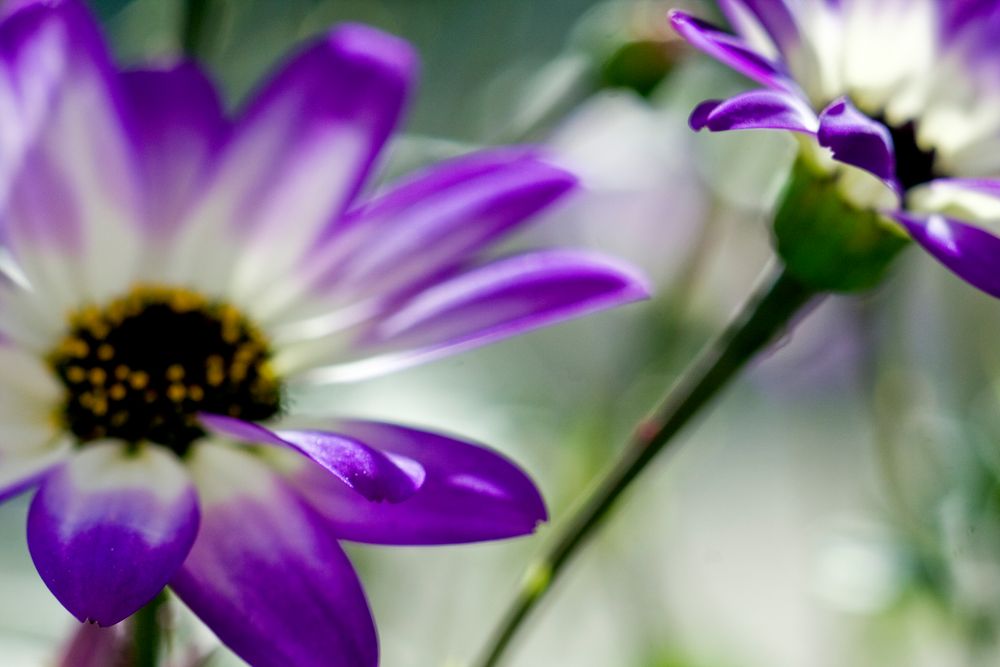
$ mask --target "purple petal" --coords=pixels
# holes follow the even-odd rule
[[[995,297],[1000,298],[1000,239],[983,229],[938,215],[920,217],[900,212],[895,217],[907,228],[914,240],[939,261],[961,278],[975,287]]]
[[[254,456],[219,445],[209,444],[194,448],[189,463],[201,495],[203,507],[202,527],[193,549],[171,584],[173,590],[239,657],[256,667],[327,667],[331,665],[374,667],[378,661],[377,636],[364,594],[348,559],[334,539],[330,526]]]
[[[198,530],[199,515],[196,494],[181,463],[169,451],[149,444],[133,452],[123,443],[88,444],[65,466],[49,475],[32,502],[28,519],[28,542],[31,555],[42,579],[65,607],[80,620],[108,626],[119,622],[153,599],[169,581],[190,550]]]
[[[758,89],[739,94],[725,101],[709,100],[698,105],[692,113],[689,122],[693,130],[707,128],[712,131],[721,131],[751,129],[780,129],[815,134],[819,127],[819,120],[806,103],[794,93],[767,89]]]
[[[134,149],[125,118],[120,83],[97,27],[81,3],[69,0],[29,5],[3,20],[0,32],[0,91],[8,117],[0,141],[5,156],[0,162],[5,239],[35,287],[45,286],[48,279],[60,282],[63,291],[70,289],[93,294],[131,268],[127,260],[109,264],[92,261],[96,253],[112,244],[120,256],[127,258],[139,204]],[[82,274],[73,281],[58,273],[67,253],[80,260]],[[40,245],[60,252],[49,265],[41,268],[30,261]]]
[[[817,136],[820,144],[831,149],[834,158],[841,162],[855,166],[865,170],[891,185],[895,182],[895,158],[892,139],[889,130],[883,125],[860,112],[844,97],[828,105],[820,115],[820,126]]]
[[[317,251],[330,268],[317,283],[316,290],[332,290],[354,296],[381,295],[417,284],[458,264],[566,195],[577,182],[573,176],[524,150],[499,149],[481,152],[447,161],[427,169],[352,213],[335,228],[328,243]]]
[[[67,444],[63,446],[40,452],[22,453],[0,455],[0,504],[32,488],[44,480],[46,476],[70,457],[70,448]]]
[[[751,79],[770,88],[793,90],[797,88],[780,66],[756,51],[740,38],[706,22],[678,10],[672,10],[670,14],[670,20],[675,30],[685,39],[694,46]]]
[[[129,71],[121,75],[136,134],[140,165],[145,180],[147,219],[155,230],[168,230],[178,222],[204,184],[208,170],[225,139],[229,129],[219,98],[212,84],[195,63],[186,61],[168,68]]]
[[[360,348],[369,358],[317,370],[307,376],[320,381],[341,381],[374,375],[493,342],[575,317],[646,298],[650,292],[647,283],[630,268],[589,253],[565,251],[541,251],[498,260],[441,282],[418,294],[376,324],[366,339],[359,343]]]
[[[319,431],[305,430],[290,430],[272,431],[258,425],[229,417],[216,415],[201,415],[201,423],[214,433],[248,443],[275,445],[292,449],[312,460],[370,502],[399,502],[411,496],[424,482],[424,471],[416,462],[385,454],[349,437]]]
[[[755,21],[767,34],[776,46],[780,47],[787,55],[789,49],[800,43],[800,35],[795,15],[784,0],[720,0],[719,5],[731,23],[739,28],[748,19]]]
[[[547,516],[542,498],[528,476],[504,457],[483,447],[442,435],[389,424],[346,420],[332,425],[333,430],[353,437],[385,452],[415,460],[427,471],[424,485],[409,499],[397,504],[376,504],[367,502],[312,469],[303,469],[295,473],[295,483],[301,494],[334,525],[338,535],[349,540],[382,544],[421,545],[463,543],[514,537],[531,533]]]
[[[238,123],[218,176],[200,214],[212,218],[224,217],[247,246],[236,275],[238,289],[251,295],[300,264],[328,222],[347,208],[368,177],[377,156],[399,120],[415,73],[416,57],[410,46],[400,39],[366,26],[342,25],[292,59],[258,92]]]

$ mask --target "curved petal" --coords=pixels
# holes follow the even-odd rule
[[[145,183],[146,220],[153,230],[159,232],[169,231],[178,223],[204,184],[208,171],[227,135],[229,127],[217,94],[211,83],[195,62],[182,62],[170,67],[127,71],[121,75],[126,99],[133,119],[138,147],[138,157]]]
[[[795,90],[796,86],[778,64],[765,57],[752,48],[743,40],[709,23],[678,10],[671,10],[670,20],[673,27],[683,38],[700,50],[755,81],[768,87]]]
[[[842,98],[828,105],[820,115],[820,125],[817,135],[820,145],[831,149],[834,158],[841,162],[864,169],[890,185],[894,184],[896,179],[895,159],[893,143],[889,130],[882,124],[870,118],[856,109],[846,98]]]
[[[1000,180],[986,179],[938,179],[914,188],[907,193],[907,210],[923,213],[938,213],[966,221],[993,223],[1000,221]]]
[[[256,667],[327,667],[331,665],[374,667],[378,661],[378,647],[374,624],[358,579],[326,522],[304,503],[256,457],[218,444],[207,443],[193,448],[188,462],[202,498],[202,528],[190,555],[171,583],[172,590],[239,656]]]
[[[0,455],[0,503],[10,499],[32,488],[41,482],[54,470],[70,458],[72,445],[67,441],[56,446],[39,452],[21,453],[10,455]]]
[[[230,290],[251,303],[260,289],[282,278],[301,261],[328,222],[343,212],[364,183],[380,150],[399,120],[416,68],[416,55],[405,41],[361,24],[338,27],[291,59],[255,96],[235,126],[233,137],[226,149],[216,178],[192,215],[193,230],[175,252],[184,265],[177,272],[199,269],[199,263],[218,261],[219,252],[234,244],[235,275]]]
[[[302,454],[332,474],[349,487],[371,502],[399,502],[411,496],[424,482],[424,472],[420,465],[412,460],[385,454],[361,442],[345,436],[313,430],[288,430],[272,431],[255,424],[225,416],[202,414],[200,418],[201,423],[215,434],[248,443],[275,445],[292,449]]]
[[[298,492],[330,521],[339,536],[353,541],[401,545],[454,544],[508,538],[532,533],[539,523],[547,519],[544,503],[537,489],[525,473],[501,455],[483,447],[443,435],[390,424],[360,421],[343,421],[331,425],[332,430],[347,435],[385,452],[415,460],[426,470],[426,479],[422,487],[407,501],[391,505],[370,503],[309,468],[301,468],[290,473]]]
[[[573,188],[577,180],[570,174],[524,149],[494,149],[467,155],[432,166],[392,188],[387,193],[353,211],[330,230],[326,239],[301,266],[313,299],[328,311],[332,304],[358,301],[370,297],[387,298],[401,291],[408,290],[469,260],[474,254],[562,198]],[[270,293],[287,301],[286,290],[271,289]]]
[[[3,220],[5,241],[32,284],[59,311],[77,303],[81,297],[100,299],[121,288],[132,276],[139,240],[135,223],[139,217],[139,189],[136,177],[134,147],[124,108],[120,83],[96,25],[81,3],[71,0],[32,4],[6,18],[0,27],[0,96],[11,109],[14,122],[3,131],[21,137],[4,166]]]
[[[646,281],[630,268],[591,253],[567,251],[541,251],[502,259],[466,272],[425,289],[377,322],[365,338],[358,343],[358,351],[369,358],[310,371],[302,375],[303,380],[317,382],[341,382],[376,375],[506,338],[589,313],[647,298],[650,291]]]
[[[144,445],[133,451],[124,443],[109,441],[87,445],[64,466],[47,477],[31,504],[28,519],[28,546],[36,568],[50,590],[70,612],[80,620],[106,626],[116,624],[152,600],[168,582],[187,555],[198,531],[199,515],[196,494],[183,467],[174,455],[159,446]]]
[[[1000,298],[1000,238],[980,228],[938,215],[920,217],[900,212],[895,217],[907,228],[914,240],[939,261],[965,281],[994,297]]]
[[[814,113],[804,101],[792,92],[760,89],[740,94],[723,101],[711,100],[699,104],[692,113],[689,122],[693,130],[700,130],[706,128],[712,131],[722,131],[752,129],[777,129],[795,131],[814,135],[819,128],[819,121]]]

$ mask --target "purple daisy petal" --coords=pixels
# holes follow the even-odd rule
[[[820,115],[820,125],[817,135],[820,144],[831,149],[834,158],[841,162],[864,169],[895,188],[895,158],[891,134],[884,125],[870,118],[856,109],[847,98],[841,98],[828,105]]]
[[[28,546],[38,572],[51,591],[70,612],[80,620],[107,626],[120,622],[154,598],[168,582],[187,555],[198,531],[199,515],[195,491],[180,461],[165,449],[148,445],[132,452],[125,443],[108,442],[88,445],[63,466],[45,479],[31,505],[28,518]]]
[[[170,585],[175,594],[239,656],[256,667],[327,667],[331,665],[374,667],[378,661],[378,646],[374,624],[359,582],[348,559],[335,540],[330,525],[295,495],[258,457],[210,443],[193,449],[189,464],[202,500],[202,527],[192,551]]]
[[[110,263],[99,260],[100,250],[113,245],[119,254],[127,256],[139,204],[132,138],[127,131],[120,83],[95,23],[82,5],[72,0],[27,5],[5,18],[0,26],[0,70],[4,71],[1,95],[10,100],[11,122],[3,131],[2,196],[5,240],[36,289],[59,283],[53,293],[73,289],[93,296],[131,268],[127,261]],[[72,278],[65,275],[67,258],[77,261],[81,274]],[[41,267],[37,247],[59,251]]]
[[[895,216],[907,229],[914,240],[939,261],[961,278],[975,287],[995,297],[1000,298],[1000,239],[983,229],[939,215],[920,217],[899,211]]]
[[[306,430],[287,430],[273,431],[252,423],[225,416],[205,414],[200,417],[201,423],[213,433],[248,443],[275,445],[295,450],[316,463],[367,500],[373,502],[400,502],[413,495],[423,483],[425,474],[420,465],[412,460],[384,453],[350,437],[320,431]]]
[[[154,230],[168,231],[179,221],[203,186],[209,169],[230,130],[218,96],[212,84],[195,62],[183,62],[168,68],[125,71],[121,76],[138,144],[139,162],[145,181],[147,220]]]
[[[484,447],[443,435],[390,424],[361,421],[343,421],[331,425],[332,430],[354,438],[384,452],[417,461],[426,471],[425,483],[412,497],[398,504],[379,504],[367,502],[311,467],[294,472],[293,482],[301,494],[332,523],[337,534],[344,539],[381,544],[410,545],[453,544],[514,537],[531,533],[547,516],[543,500],[529,477],[506,458]]]
[[[69,458],[71,450],[68,444],[63,446],[39,452],[0,454],[0,503],[12,498],[32,488],[44,480],[47,475]]]
[[[314,290],[349,294],[353,296],[382,295],[414,285],[457,265],[566,195],[577,182],[572,175],[525,150],[497,149],[480,152],[446,161],[424,170],[348,215],[332,233],[332,238],[316,251],[331,268],[325,272]]]
[[[755,81],[770,88],[793,90],[797,88],[780,66],[751,48],[745,41],[709,23],[678,10],[671,10],[670,20],[673,27],[681,36],[695,47]]]
[[[378,322],[358,346],[366,358],[308,372],[302,377],[314,381],[346,381],[380,374],[517,335],[538,328],[611,307],[647,298],[649,293],[648,283],[631,269],[600,256],[585,252],[554,250],[522,254],[489,263],[433,285],[399,306]]]
[[[721,131],[755,129],[776,129],[815,134],[819,128],[819,121],[814,113],[805,102],[794,93],[784,91],[765,89],[758,89],[739,94],[726,100],[709,100],[698,105],[692,113],[689,122],[693,130],[700,130],[706,128],[712,131]]]
[[[246,246],[236,276],[237,288],[250,295],[301,263],[328,222],[345,211],[366,180],[381,149],[400,119],[417,66],[416,54],[406,42],[368,26],[342,24],[293,58],[256,94],[238,122],[215,183],[204,201],[203,215],[215,219],[221,214]]]
[[[795,15],[784,0],[720,0],[718,4],[731,23],[737,27],[744,25],[747,19],[754,20],[771,39],[775,45],[787,53],[790,48],[800,43],[800,35]]]

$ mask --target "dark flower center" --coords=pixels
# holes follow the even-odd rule
[[[916,126],[913,121],[897,126],[889,125],[882,119],[878,119],[888,127],[893,141],[896,160],[896,175],[905,192],[917,186],[935,179],[939,176],[934,169],[935,150],[925,151],[919,147],[916,140]]]
[[[270,365],[271,352],[265,337],[232,306],[208,300],[193,291],[157,286],[139,286],[102,309],[91,305],[72,314],[70,330],[48,359],[68,391],[63,413],[66,426],[82,443],[101,438],[114,438],[132,442],[147,440],[166,445],[182,455],[193,441],[205,434],[195,416],[200,412],[221,414],[261,421],[275,415],[281,409],[282,388]]]

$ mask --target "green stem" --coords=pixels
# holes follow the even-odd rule
[[[131,619],[131,624],[133,667],[158,667],[163,636],[162,619],[161,613],[166,601],[166,593],[161,593],[144,607],[134,614]]]
[[[564,524],[551,548],[529,568],[518,593],[476,665],[490,667],[498,665],[510,643],[530,613],[549,590],[571,558],[586,542],[622,494],[657,455],[673,442],[675,437],[739,372],[760,351],[784,331],[792,319],[818,293],[803,285],[785,271],[770,279],[748,302],[729,327],[685,373],[677,384],[666,396],[659,409],[636,429],[631,445]]]
[[[206,21],[209,11],[209,0],[185,0],[183,18],[181,29],[181,45],[184,53],[191,58],[198,58],[203,55],[202,50],[204,46],[204,37]]]

